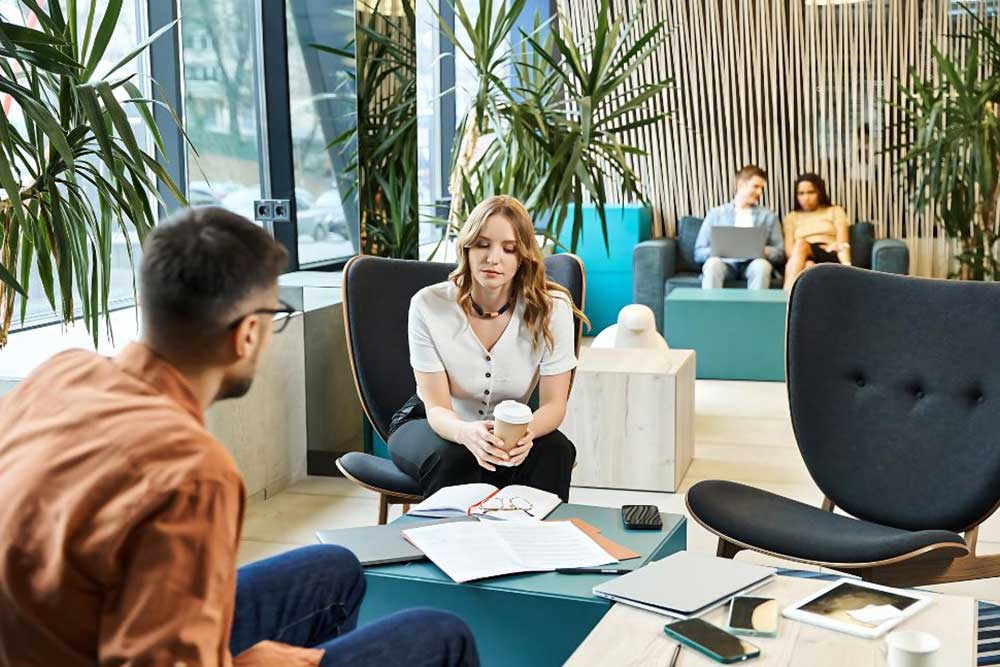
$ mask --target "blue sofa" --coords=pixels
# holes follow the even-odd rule
[[[701,265],[694,261],[694,247],[703,219],[689,216],[678,220],[676,238],[661,238],[638,243],[633,249],[633,303],[646,305],[654,311],[658,328],[662,333],[665,297],[674,287],[701,287]],[[862,268],[903,275],[908,274],[909,262],[908,247],[901,241],[892,239],[874,240],[874,226],[869,222],[857,222],[850,227],[852,265]],[[725,287],[746,287],[746,280],[726,280]],[[783,282],[781,278],[773,278],[772,288],[781,288]]]

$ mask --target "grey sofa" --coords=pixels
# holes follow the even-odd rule
[[[701,287],[701,265],[694,261],[694,247],[703,219],[689,216],[678,219],[676,238],[662,238],[641,242],[633,249],[633,303],[646,305],[654,311],[658,329],[662,332],[665,298],[674,287]],[[903,275],[908,274],[909,262],[908,247],[901,241],[893,239],[874,240],[874,226],[869,222],[857,222],[850,227],[852,265],[862,268]],[[746,280],[726,280],[725,287],[746,287]],[[782,288],[782,278],[774,277],[771,287]],[[779,274],[783,267],[778,267]]]

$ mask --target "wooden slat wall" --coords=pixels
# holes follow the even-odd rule
[[[952,0],[649,0],[637,31],[664,20],[671,32],[665,44],[635,76],[646,81],[673,79],[675,86],[658,105],[676,110],[675,116],[628,138],[651,153],[635,163],[646,185],[659,232],[672,235],[676,218],[688,214],[703,215],[711,208],[732,198],[733,175],[744,163],[756,163],[769,172],[769,186],[763,202],[781,215],[791,209],[794,179],[801,172],[815,171],[825,178],[833,201],[845,207],[852,219],[874,221],[878,237],[904,238],[911,250],[911,274],[929,276],[947,276],[952,248],[936,230],[932,215],[913,213],[895,165],[899,152],[882,150],[899,142],[898,113],[884,100],[899,100],[899,81],[907,81],[910,66],[924,77],[934,74],[931,43],[951,54],[964,47],[949,34],[969,31],[973,21]],[[595,23],[600,0],[559,0],[563,25],[586,43]],[[1000,0],[983,0],[969,4],[1000,29]],[[637,12],[637,0],[610,0],[613,14]]]

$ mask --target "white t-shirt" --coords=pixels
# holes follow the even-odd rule
[[[543,336],[537,348],[523,320],[523,303],[517,303],[507,326],[491,350],[487,352],[471,327],[465,313],[456,301],[457,288],[450,280],[422,288],[411,300],[408,322],[408,334],[411,367],[416,371],[429,373],[445,371],[448,377],[453,408],[460,418],[467,421],[493,419],[493,407],[505,399],[528,402],[540,375],[558,375],[576,367],[574,322],[569,303],[564,294],[551,292],[554,301],[550,324],[554,345],[550,351]]]
[[[751,209],[747,208],[741,208],[737,207],[735,210],[735,227],[753,227],[753,221]]]

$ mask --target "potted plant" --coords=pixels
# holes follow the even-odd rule
[[[972,34],[958,37],[969,44],[964,63],[931,46],[939,76],[922,79],[914,68],[910,68],[910,81],[900,108],[903,114],[903,136],[910,139],[903,147],[906,151],[900,163],[917,210],[929,210],[940,222],[946,235],[958,241],[957,270],[950,275],[965,280],[996,280],[1000,275],[996,246],[997,236],[996,218],[1000,196],[1000,44],[994,31],[966,7],[977,27]]]
[[[79,298],[84,322],[97,345],[101,314],[111,329],[108,314],[113,233],[122,233],[132,262],[131,232],[141,241],[157,221],[151,201],[160,199],[154,178],[159,178],[182,204],[186,199],[160,163],[139,145],[125,109],[134,108],[162,152],[162,141],[151,111],[152,103],[136,84],[136,76],[123,73],[122,68],[174,25],[156,31],[101,76],[96,75],[120,16],[122,2],[107,3],[103,16],[96,16],[97,2],[92,2],[86,16],[77,16],[77,2],[68,2],[65,11],[54,1],[45,12],[36,2],[22,1],[37,19],[37,30],[0,20],[0,95],[6,103],[0,120],[0,347],[6,342],[17,300],[23,321],[33,264],[49,302],[67,324],[77,317],[74,289]]]
[[[633,75],[665,40],[663,22],[647,30],[639,28],[644,3],[635,12],[612,19],[608,0],[601,0],[593,35],[580,36],[536,20],[531,34],[521,31],[518,48],[510,49],[511,31],[524,10],[525,0],[515,0],[494,10],[492,0],[482,0],[477,19],[472,21],[460,0],[455,1],[455,17],[469,38],[464,44],[443,20],[441,29],[474,67],[479,85],[457,131],[452,154],[447,242],[453,237],[473,207],[489,195],[504,193],[522,199],[545,238],[557,249],[581,253],[587,266],[590,289],[586,312],[596,330],[615,322],[619,308],[631,302],[631,260],[622,253],[611,255],[611,238],[630,247],[652,235],[651,214],[632,160],[646,151],[627,142],[627,134],[662,120],[669,113],[656,111],[652,106],[671,83],[636,81]],[[616,193],[608,193],[609,180],[618,184]]]
[[[626,143],[625,134],[660,121],[669,113],[654,111],[652,103],[671,83],[635,81],[633,75],[666,38],[662,21],[646,31],[638,29],[644,3],[633,13],[622,13],[612,21],[608,0],[601,1],[594,32],[588,39],[536,22],[532,34],[521,32],[519,49],[509,50],[511,31],[524,10],[525,0],[514,0],[494,13],[493,0],[482,1],[476,22],[472,22],[461,0],[455,1],[455,15],[468,36],[468,49],[442,19],[443,31],[474,68],[480,83],[459,127],[452,156],[450,224],[457,226],[481,198],[501,192],[521,198],[535,219],[544,222],[546,237],[558,244],[567,218],[572,216],[568,247],[575,252],[583,229],[583,209],[574,205],[589,198],[599,219],[602,235],[607,249],[607,175],[619,183],[619,201],[646,201],[629,159],[646,154],[642,148]]]

